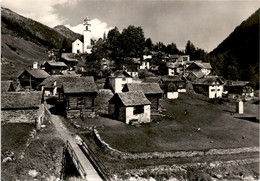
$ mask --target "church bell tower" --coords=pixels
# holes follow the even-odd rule
[[[90,21],[88,17],[86,17],[83,22],[84,32],[84,43],[83,47],[84,45],[83,51],[86,53],[91,53],[91,26]]]

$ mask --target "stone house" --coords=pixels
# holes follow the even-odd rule
[[[254,95],[254,86],[251,82],[247,81],[229,81],[224,85],[224,89],[228,91],[228,94],[233,94],[242,96],[246,96],[253,97]]]
[[[27,91],[25,92],[3,92],[1,95],[1,123],[36,123],[36,126],[42,123],[44,118],[44,108],[42,95],[42,91]],[[39,128],[38,126],[37,129]]]
[[[195,92],[203,94],[211,99],[214,98],[221,98],[223,93],[223,89],[224,83],[221,79],[215,76],[208,76],[201,79],[199,79],[193,83],[193,88]]]
[[[106,88],[111,89],[113,93],[117,93],[122,91],[122,89],[126,83],[132,83],[133,81],[132,75],[131,77],[127,72],[122,70],[118,70],[111,74],[112,75],[108,77],[105,84],[104,88]]]
[[[109,106],[108,111],[109,115],[115,118],[128,124],[144,123],[148,123],[151,121],[150,116],[150,107],[151,103],[150,102],[145,96],[143,92],[139,91],[140,92],[128,92],[116,93],[109,101]]]
[[[25,89],[29,89],[38,90],[41,82],[45,79],[50,76],[46,71],[39,69],[34,69],[30,70],[24,70],[18,77],[21,87]]]
[[[159,101],[162,97],[163,96],[163,92],[160,87],[158,83],[127,83],[122,90],[122,92],[131,92],[142,91],[146,97],[151,103],[151,109],[159,110]]]
[[[67,65],[63,62],[53,61],[46,61],[43,65],[44,70],[51,75],[55,74],[54,75],[60,74],[60,73],[62,70],[66,70],[67,69]]]
[[[89,115],[95,112],[95,98],[97,94],[97,89],[96,85],[92,76],[82,77],[73,76],[65,79],[63,79],[63,83],[62,90],[64,101],[66,116],[69,118],[75,117],[75,118],[84,116]]]
[[[1,93],[4,92],[14,92],[15,90],[14,86],[12,81],[1,81]]]

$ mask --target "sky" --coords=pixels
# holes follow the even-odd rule
[[[171,43],[175,43],[179,49],[184,49],[188,39],[197,47],[205,50],[209,52],[218,46],[232,31],[252,14],[260,7],[260,0],[209,0],[205,1],[199,0],[119,0],[2,0],[2,7],[8,8],[14,12],[42,23],[50,27],[58,25],[63,25],[78,33],[83,33],[83,28],[82,23],[86,16],[90,17],[92,30],[91,35],[94,40],[104,36],[103,34],[116,26],[121,31],[130,25],[141,26],[144,32],[145,38],[151,38],[153,43],[162,42],[166,45]]]

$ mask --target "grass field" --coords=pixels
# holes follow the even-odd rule
[[[110,121],[104,120],[102,129],[98,129],[102,138],[114,148],[122,151],[131,152],[169,151],[186,150],[206,150],[212,148],[228,148],[259,146],[259,124],[243,119],[234,118],[240,115],[235,114],[231,116],[230,112],[235,112],[235,105],[231,104],[227,105],[225,104],[221,105],[209,103],[199,99],[196,96],[192,95],[181,94],[180,98],[176,100],[170,100],[164,99],[161,104],[164,110],[165,117],[154,117],[153,119],[159,121],[137,127],[130,126],[115,120]],[[252,115],[252,105],[250,104],[245,105],[245,112],[250,112]],[[188,111],[188,115],[184,114],[186,108]],[[256,108],[259,105],[255,105]],[[110,123],[114,121],[114,124]]]
[[[55,130],[50,122],[45,123],[46,127],[39,131],[37,131],[36,137],[32,138],[29,146],[25,150],[27,140],[30,132],[34,127],[33,125],[19,123],[2,125],[2,145],[1,149],[2,155],[7,150],[13,151],[15,154],[15,160],[10,161],[1,164],[1,176],[2,180],[54,180],[60,176],[60,174],[62,159],[63,141],[55,136]],[[36,170],[38,174],[34,179],[28,174],[29,170]],[[21,160],[22,152],[24,156]]]

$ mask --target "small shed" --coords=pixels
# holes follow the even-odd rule
[[[22,87],[23,88],[28,89],[26,88],[37,90],[40,88],[40,83],[45,79],[50,76],[46,71],[39,69],[32,69],[30,70],[24,70],[18,77],[19,80]]]
[[[66,112],[66,116],[70,118],[75,117],[81,117],[85,115],[89,115],[95,111],[95,98],[97,94],[97,89],[93,76],[81,77],[74,76],[63,80],[63,85],[62,89],[64,100]]]
[[[116,93],[109,101],[109,106],[108,110],[109,114],[110,115],[117,119],[126,123],[126,124],[145,123],[149,123],[151,119],[150,118],[150,107],[151,103],[150,102],[145,96],[143,92],[139,91],[137,92],[128,92]]]
[[[160,87],[158,83],[127,83],[122,90],[122,92],[138,91],[142,91],[146,97],[151,103],[151,109],[155,109],[158,110],[159,106],[159,99],[161,99],[163,95],[163,92]]]

